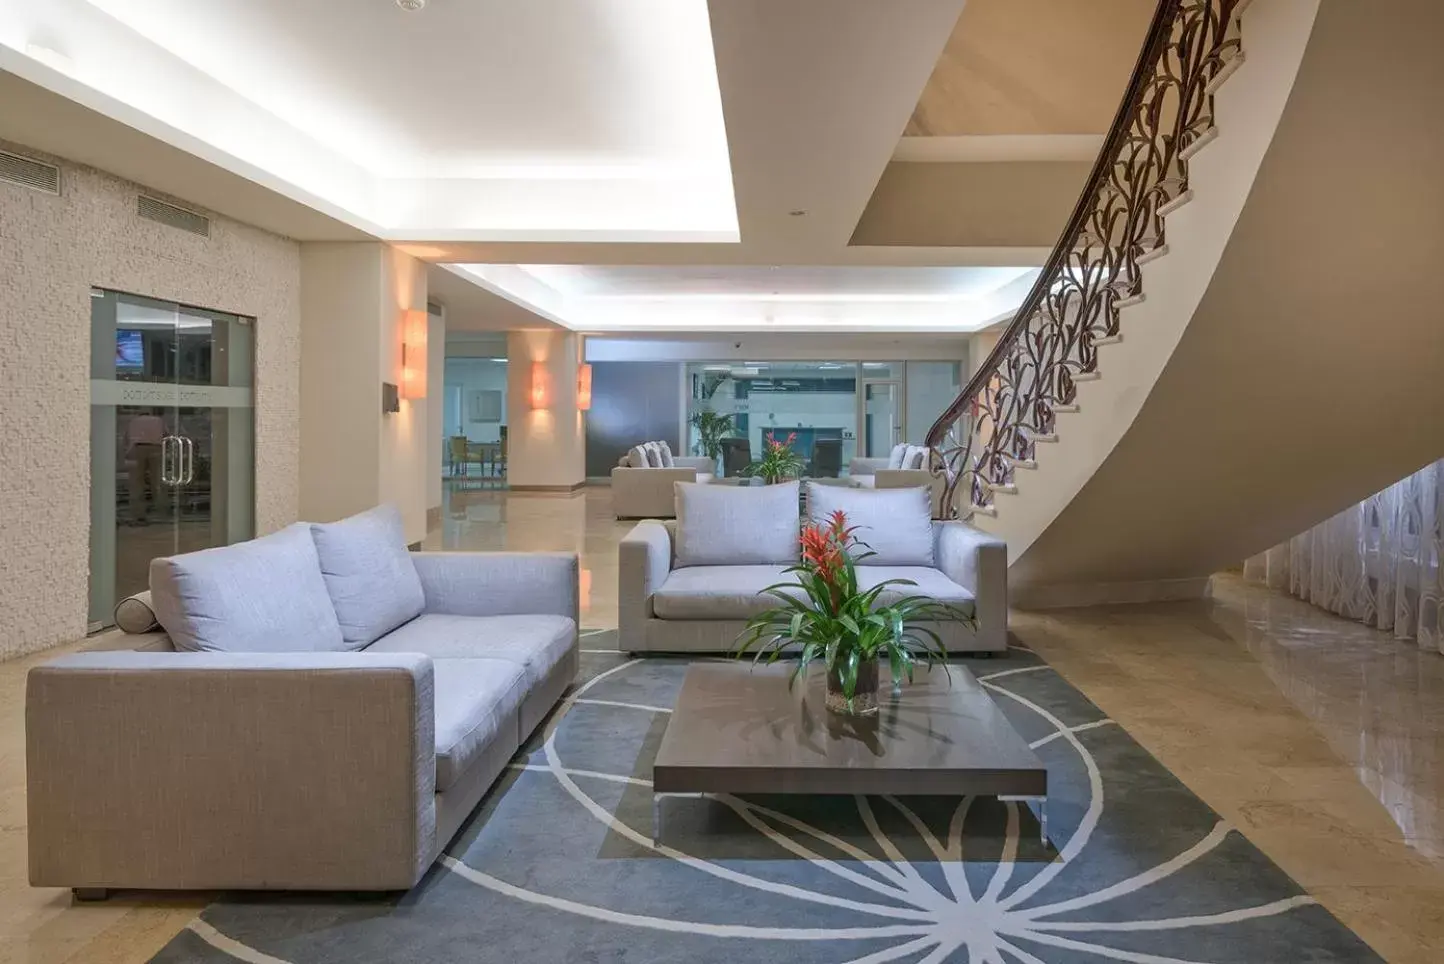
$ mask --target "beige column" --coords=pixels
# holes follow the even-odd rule
[[[508,333],[508,444],[507,479],[510,488],[523,490],[568,491],[581,486],[585,479],[585,414],[577,408],[577,378],[581,352],[580,336],[564,330],[528,330]]]
[[[307,521],[331,521],[382,503],[394,503],[402,513],[408,542],[420,541],[426,535],[428,407],[425,399],[401,399],[399,412],[382,412],[382,383],[401,385],[403,340],[408,311],[426,312],[426,281],[423,264],[389,245],[373,242],[308,242],[301,245],[301,447],[300,514]],[[428,383],[428,394],[441,391],[440,381]]]

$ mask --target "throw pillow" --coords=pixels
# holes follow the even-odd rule
[[[647,467],[658,468],[664,467],[663,466],[659,443],[655,442],[646,442],[643,447],[646,458]]]
[[[904,467],[904,460],[909,446],[905,443],[899,443],[893,447],[889,455],[887,469],[900,469]]]
[[[344,639],[321,572],[316,548],[307,525],[300,522],[270,535],[234,545],[152,560],[150,570],[152,608],[178,651],[291,652],[343,651],[349,648]]]
[[[729,486],[679,482],[675,484],[676,530],[676,566],[741,565],[767,564],[792,565],[799,560],[799,483],[795,481],[775,485],[757,486]]]
[[[121,599],[115,606],[113,615],[116,627],[128,634],[144,634],[158,629],[160,625],[151,604],[151,593],[147,591]]]
[[[811,483],[808,492],[808,508],[810,521],[824,523],[835,510],[842,510],[846,515],[849,525],[857,526],[856,538],[874,553],[857,563],[866,566],[935,566],[930,489],[925,487],[885,489],[857,489]]]
[[[908,445],[903,461],[902,468],[910,470],[924,469],[928,467],[928,450],[926,446]]]
[[[630,467],[635,468],[645,468],[648,464],[647,456],[642,445],[638,445],[629,450],[627,461]]]
[[[665,468],[675,468],[676,464],[675,457],[668,442],[664,440],[658,443],[661,460],[661,466]]]
[[[322,574],[348,649],[359,650],[422,613],[426,600],[421,582],[406,546],[403,523],[399,510],[393,505],[383,505],[337,522],[310,526]]]

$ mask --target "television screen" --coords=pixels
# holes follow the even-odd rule
[[[143,332],[139,330],[123,329],[118,329],[116,335],[116,350],[115,365],[118,370],[141,370],[144,366],[144,347]]]

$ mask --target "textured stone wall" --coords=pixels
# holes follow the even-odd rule
[[[90,288],[107,288],[256,318],[256,521],[258,533],[273,531],[297,518],[300,356],[299,245],[293,241],[215,216],[207,239],[136,217],[138,185],[13,144],[0,147],[63,166],[61,198],[0,182],[0,502],[0,659],[78,638],[85,633],[88,590],[90,400],[89,396]]]

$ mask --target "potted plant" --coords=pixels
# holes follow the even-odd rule
[[[693,412],[688,422],[697,429],[699,437],[700,454],[715,460],[720,459],[721,445],[722,439],[732,434],[734,430],[733,414],[721,414],[708,409]]]
[[[804,459],[791,447],[796,439],[796,433],[790,433],[784,441],[778,441],[770,430],[765,436],[763,458],[749,465],[744,471],[746,475],[762,478],[765,484],[771,484],[799,477],[805,464]]]
[[[754,661],[776,662],[790,648],[795,649],[797,665],[789,679],[789,688],[814,660],[822,660],[826,667],[826,707],[834,712],[861,716],[878,711],[879,662],[887,660],[895,692],[905,679],[911,682],[916,665],[941,661],[946,672],[947,655],[938,634],[924,624],[950,618],[975,626],[972,615],[923,596],[909,595],[884,603],[881,597],[891,587],[917,585],[910,579],[888,579],[865,591],[858,587],[857,562],[873,553],[855,537],[856,527],[849,527],[845,514],[838,510],[824,524],[810,523],[803,528],[801,562],[785,571],[796,576],[796,582],[777,583],[763,591],[779,600],[779,606],[752,617],[738,640],[737,657],[755,649]]]

